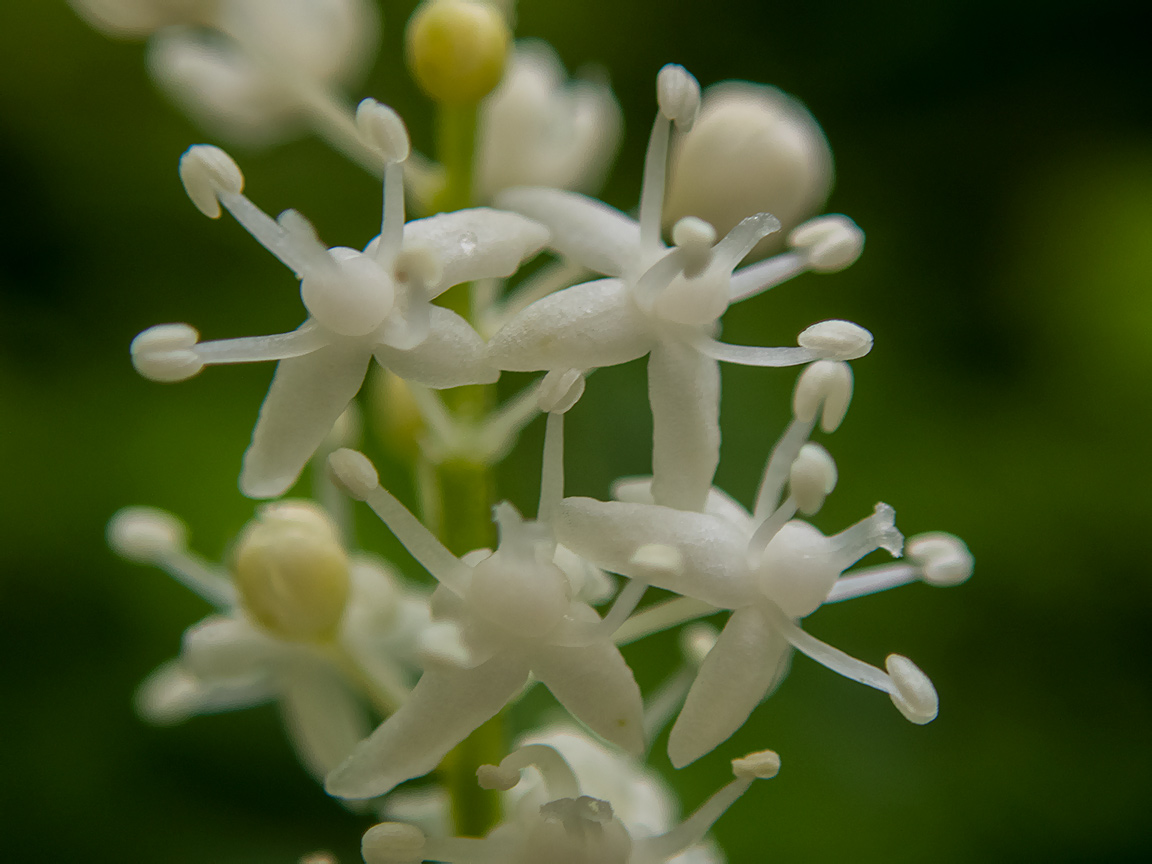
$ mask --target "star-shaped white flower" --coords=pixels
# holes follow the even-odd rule
[[[137,506],[120,511],[108,524],[109,545],[127,559],[160,566],[219,610],[186,631],[180,658],[162,665],[142,684],[136,700],[142,716],[157,723],[175,723],[195,715],[244,708],[274,700],[279,703],[288,733],[304,765],[321,780],[371,728],[365,702],[385,716],[405,700],[432,629],[427,598],[404,586],[398,576],[380,560],[364,556],[347,556],[327,515],[309,501],[284,501],[264,506],[239,539],[231,573],[207,563],[186,549],[183,525],[169,513]]]
[[[476,775],[482,787],[508,790],[519,784],[522,770],[531,767],[540,773],[547,788],[547,801],[536,807],[523,807],[484,838],[427,838],[413,826],[389,821],[372,827],[363,838],[362,850],[366,864],[417,864],[426,860],[450,864],[543,864],[660,864],[683,859],[681,853],[699,843],[715,822],[757,779],[771,778],[779,771],[780,759],[774,751],[762,751],[731,761],[735,779],[712,796],[693,815],[676,826],[656,836],[632,836],[610,802],[582,793],[581,783],[563,756],[551,746],[533,743],[515,750],[498,765],[481,766]]]
[[[433,597],[434,615],[457,623],[461,638],[461,655],[456,663],[430,663],[406,703],[361,744],[328,778],[327,791],[342,798],[367,798],[386,793],[402,781],[433,771],[450,749],[506,705],[533,675],[580,721],[611,743],[637,754],[644,749],[641,692],[611,636],[616,627],[635,607],[645,586],[631,586],[622,593],[604,620],[586,603],[574,597],[571,582],[559,565],[549,520],[559,501],[562,415],[573,399],[550,409],[539,521],[525,521],[507,502],[494,508],[501,535],[497,551],[479,550],[460,559],[453,555],[380,485],[374,468],[362,454],[349,450],[336,451],[329,461],[340,482],[354,497],[366,501],[419,562],[440,583]]]
[[[872,334],[848,322],[824,322],[802,333],[796,349],[725,345],[713,339],[721,316],[731,303],[751,297],[807,269],[830,273],[852,264],[862,248],[863,235],[847,217],[829,216],[804,224],[791,234],[792,251],[732,274],[734,269],[760,239],[780,228],[775,216],[763,213],[745,219],[718,242],[713,227],[695,217],[681,220],[673,229],[674,248],[669,250],[661,240],[660,225],[671,124],[690,128],[699,106],[699,84],[680,66],[664,66],[656,80],[659,109],[648,147],[638,221],[593,199],[552,188],[511,188],[496,198],[499,205],[538,220],[552,230],[551,248],[580,265],[610,278],[575,285],[535,302],[502,327],[489,342],[489,357],[498,368],[517,371],[593,368],[618,364],[649,355],[649,397],[653,414],[653,489],[657,502],[689,511],[702,509],[719,459],[719,360],[750,365],[789,366],[822,358],[855,359],[870,351]]]
[[[207,364],[280,360],[245,457],[239,487],[250,498],[276,497],[288,489],[361,386],[372,357],[399,376],[435,388],[494,382],[499,374],[486,360],[484,343],[464,318],[429,301],[453,285],[477,279],[511,275],[524,258],[538,251],[547,239],[547,229],[521,216],[486,208],[458,211],[404,224],[402,165],[410,146],[401,118],[384,106],[366,99],[357,114],[362,130],[387,161],[382,232],[363,252],[344,247],[326,248],[304,218],[291,209],[274,221],[241,194],[243,179],[236,164],[220,149],[204,145],[191,148],[181,160],[181,176],[194,203],[209,217],[219,216],[221,204],[270,251],[301,279],[301,297],[310,317],[291,333],[200,343],[196,330],[185,324],[161,325],[142,332],[131,345],[137,371],[154,380],[173,381],[189,378]]]
[[[674,600],[691,618],[722,608],[733,612],[697,675],[669,738],[669,755],[676,768],[692,762],[731,736],[784,676],[792,647],[843,675],[888,693],[899,710],[912,722],[927,723],[937,715],[937,695],[929,679],[907,658],[890,654],[885,672],[810,637],[797,623],[821,605],[919,579],[945,585],[964,580],[971,571],[971,559],[962,543],[949,535],[923,535],[908,544],[914,564],[840,575],[859,558],[880,547],[899,557],[904,544],[891,507],[878,503],[872,516],[829,538],[795,514],[815,514],[836,482],[835,467],[825,449],[806,442],[820,414],[826,432],[836,428],[847,406],[852,382],[847,364],[822,360],[805,370],[797,384],[794,420],[774,450],[766,468],[754,515],[714,488],[702,513],[686,512],[652,503],[651,488],[646,482],[623,484],[616,492],[623,500],[603,502],[585,498],[566,498],[557,510],[556,539],[600,567],[673,591],[689,600]],[[666,609],[641,612],[668,627],[677,620]],[[661,556],[666,566],[654,569],[642,563]],[[625,626],[621,638],[636,638]],[[787,482],[791,494],[779,501]]]

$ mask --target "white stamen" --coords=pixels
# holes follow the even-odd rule
[[[802,447],[799,455],[792,465],[790,475],[790,483],[791,497],[795,498],[799,511],[808,517],[820,511],[826,496],[832,492],[837,482],[837,472],[835,464],[831,456],[825,448],[815,443],[808,443]]]
[[[789,245],[805,254],[807,266],[814,271],[824,273],[836,272],[849,266],[859,258],[864,244],[864,234],[852,220],[840,213],[816,218],[799,226],[791,232],[788,239]]]
[[[366,864],[415,864],[424,860],[425,836],[417,827],[408,824],[393,822],[386,822],[375,825],[366,832],[362,840],[362,854]]]
[[[763,521],[776,509],[793,463],[809,437],[815,424],[815,416],[805,419],[795,417],[774,447],[766,464],[758,491],[753,515],[756,520]]]
[[[681,631],[679,641],[681,652],[689,664],[698,668],[714,646],[719,636],[719,631],[711,625],[704,623],[698,623],[686,627]]]
[[[857,359],[869,353],[873,345],[873,336],[868,330],[851,322],[840,320],[829,320],[812,325],[801,333],[797,340],[799,345],[817,352],[824,358],[844,361]]]
[[[404,122],[395,110],[371,98],[366,98],[359,103],[356,112],[356,123],[367,144],[378,151],[387,163],[400,163],[406,160],[410,152],[410,139]]]
[[[799,422],[809,424],[814,422],[819,411],[821,427],[827,434],[835,431],[843,420],[852,396],[853,380],[850,367],[844,362],[821,360],[810,365],[799,376],[793,396],[793,413]]]
[[[223,149],[210,145],[195,145],[183,154],[179,163],[179,174],[187,194],[197,208],[209,218],[219,218],[221,211],[219,197],[221,193],[240,194],[244,185],[244,177],[237,164]]]
[[[151,380],[163,382],[183,381],[194,376],[202,370],[204,363],[193,349],[199,338],[198,332],[188,324],[176,324],[156,325],[138,334],[131,343],[130,350],[133,365],[141,375]]]
[[[698,275],[712,260],[712,247],[716,244],[717,236],[715,228],[705,221],[696,217],[683,217],[673,226],[672,237],[674,244],[684,252],[684,271],[686,277],[692,278]]]
[[[675,122],[681,131],[687,132],[695,122],[700,106],[700,89],[698,81],[682,66],[675,64],[667,64],[659,72],[657,78],[657,99],[661,112],[667,119]]]
[[[907,545],[907,556],[922,568],[922,577],[925,582],[937,586],[951,586],[961,584],[971,576],[974,564],[973,557],[965,544],[956,536],[942,532],[932,532],[918,535],[910,539]]]
[[[518,748],[503,759],[498,766],[482,766],[483,773],[477,772],[479,784],[485,788],[499,788],[506,791],[516,785],[524,768],[534,766],[543,777],[550,799],[573,799],[580,795],[579,783],[572,769],[562,755],[552,745],[532,744]],[[516,779],[509,785],[504,785],[514,774]],[[485,785],[485,781],[494,781],[492,786]]]
[[[733,772],[737,778],[770,779],[778,774],[781,763],[779,754],[771,750],[766,750],[748,754],[741,758],[733,759],[731,763]]]
[[[551,523],[563,497],[564,479],[564,440],[563,433],[564,415],[560,413],[548,413],[546,421],[545,443],[542,464],[541,487],[537,516],[538,520],[543,523]]]
[[[292,257],[307,271],[334,271],[335,267],[327,246],[319,238],[315,228],[307,218],[293,208],[282,212],[276,221],[292,251]]]
[[[891,699],[903,716],[919,726],[932,721],[937,716],[939,708],[938,695],[930,679],[908,658],[897,654],[891,654],[886,660],[886,668],[893,684],[890,694]]]
[[[348,448],[341,448],[332,453],[329,458],[329,465],[336,479],[352,498],[364,502],[379,485],[378,475],[374,466],[364,454]]]
[[[885,503],[877,503],[872,515],[829,538],[833,545],[830,551],[830,559],[838,568],[841,573],[865,555],[878,549],[884,549],[895,557],[901,557],[903,550],[903,535],[895,526],[895,510]]]
[[[172,554],[185,549],[186,533],[184,524],[172,514],[151,507],[127,507],[117,512],[107,524],[107,538],[110,548],[118,555],[133,562],[145,564],[158,564]]]
[[[537,394],[537,404],[541,412],[562,414],[571,409],[583,394],[585,386],[585,379],[582,370],[569,369],[567,370],[553,370],[548,372],[541,382]]]

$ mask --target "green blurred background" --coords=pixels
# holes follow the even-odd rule
[[[866,513],[877,499],[893,504],[905,534],[944,528],[965,537],[978,560],[975,578],[956,590],[915,587],[822,610],[807,625],[818,636],[873,662],[892,650],[912,656],[934,679],[943,703],[938,721],[922,729],[904,722],[885,699],[799,658],[780,690],[726,746],[672,778],[692,807],[725,779],[727,758],[767,746],[782,752],[785,769],[738,802],[714,832],[734,862],[1111,862],[1152,860],[1152,704],[1148,546],[1152,353],[1152,79],[1142,4],[1110,2],[703,3],[524,0],[518,33],[550,40],[569,67],[604,63],[626,112],[626,139],[604,198],[625,209],[635,203],[656,69],[669,60],[684,64],[705,84],[734,77],[773,83],[803,98],[822,123],[837,157],[838,183],[829,208],[849,214],[868,232],[868,248],[858,265],[835,277],[808,276],[728,313],[727,341],[784,345],[813,320],[847,317],[874,331],[877,350],[856,365],[857,398],[832,446],[842,483],[817,521],[829,533]],[[105,520],[131,502],[165,507],[187,519],[196,549],[217,558],[253,509],[235,490],[240,458],[272,370],[269,366],[215,370],[174,388],[139,379],[126,358],[131,337],[154,322],[191,321],[208,339],[290,330],[303,316],[291,277],[232,222],[208,222],[186,201],[175,172],[178,154],[205,136],[153,90],[143,70],[141,45],[111,42],[83,25],[60,0],[4,0],[0,5],[0,465],[0,737],[3,769],[0,846],[8,860],[272,864],[324,847],[353,862],[364,822],[325,798],[294,762],[272,707],[154,730],[135,718],[130,698],[141,677],[177,651],[181,631],[208,610],[163,575],[116,560],[103,546]],[[268,211],[299,207],[330,241],[359,247],[376,233],[378,184],[312,139],[257,154],[235,149],[253,195]],[[613,476],[646,471],[649,426],[640,365],[599,372],[570,422],[569,492],[603,496]],[[749,502],[766,451],[786,420],[791,371],[725,369],[724,457],[717,482]],[[382,54],[362,91],[394,105],[409,120],[417,146],[429,149],[429,113],[404,74],[398,47],[411,2],[385,2]],[[542,430],[535,425],[505,468],[503,494],[533,507]],[[552,704],[537,693],[513,715],[521,725]],[[660,675],[644,650],[630,654],[645,686]],[[385,478],[404,491],[403,469],[384,465]]]

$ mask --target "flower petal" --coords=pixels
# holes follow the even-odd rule
[[[240,481],[241,492],[251,498],[269,498],[281,495],[295,482],[303,468],[323,441],[361,386],[371,355],[358,345],[333,344],[303,356],[283,360],[279,363],[268,394],[261,408],[250,446],[245,454]]]
[[[574,716],[603,738],[636,755],[644,753],[643,709],[640,691],[631,671],[616,646],[607,641],[579,647],[547,646],[533,655],[532,672]]]
[[[374,352],[379,363],[401,378],[439,389],[474,384],[491,383],[497,380],[499,373],[487,360],[485,344],[473,328],[460,316],[448,309],[433,305],[430,309],[430,331],[427,337],[414,347],[403,350],[382,344],[375,345]]]
[[[281,675],[281,708],[286,728],[301,761],[313,775],[321,779],[347,756],[359,741],[366,737],[371,728],[364,707],[330,666],[311,658],[302,658],[286,666]]]
[[[464,670],[438,665],[429,667],[405,704],[353,750],[350,756],[327,777],[326,788],[330,795],[351,799],[371,798],[387,792],[405,780],[426,774],[435,769],[446,754],[476,728],[497,713],[524,683],[528,674],[528,662],[520,656],[504,653],[476,667]]]
[[[267,671],[271,664],[285,655],[284,644],[266,635],[240,617],[210,616],[187,630],[183,637],[181,658],[187,669],[203,681],[209,683],[245,680]]]
[[[748,535],[722,517],[678,510],[657,505],[617,502],[602,502],[587,498],[567,498],[560,504],[554,526],[557,541],[598,566],[626,576],[641,576],[657,586],[723,608],[737,608],[748,604],[760,596],[758,588],[747,570],[745,558]],[[639,548],[648,545],[662,545],[675,549],[682,558],[682,569],[654,571],[633,563],[633,557]]]
[[[786,674],[791,647],[787,640],[772,628],[758,607],[745,607],[735,611],[702,665],[669,738],[668,752],[673,765],[679,769],[712,750],[740,728],[754,709]]]
[[[269,677],[261,670],[249,676],[225,681],[207,682],[194,675],[177,659],[161,665],[142,682],[135,695],[135,706],[143,719],[157,725],[172,725],[197,715],[216,713],[256,706],[275,698],[276,692]]]
[[[719,416],[720,378],[718,363],[686,344],[664,339],[653,347],[648,363],[649,399],[653,415],[653,498],[656,503],[682,510],[703,511],[719,460],[720,442]]]
[[[619,364],[641,357],[650,350],[653,340],[647,319],[634,307],[622,282],[615,279],[603,279],[579,284],[550,295],[528,306],[501,328],[489,342],[489,359],[498,368],[513,371],[531,371],[557,369],[588,369]]]
[[[639,263],[640,224],[618,210],[586,196],[546,187],[518,187],[501,192],[496,199],[498,206],[520,213],[545,225],[553,233],[549,245],[561,255],[595,272],[610,276],[620,276]]]

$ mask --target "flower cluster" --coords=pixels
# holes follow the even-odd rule
[[[831,536],[811,524],[839,479],[831,454],[811,436],[836,431],[852,400],[852,362],[872,350],[872,335],[841,319],[812,324],[788,347],[732,345],[717,340],[726,309],[806,272],[833,273],[851,265],[863,251],[863,232],[842,214],[809,217],[831,185],[831,160],[819,129],[796,102],[764,87],[719,88],[711,105],[687,70],[668,64],[656,77],[656,106],[635,218],[577,191],[596,187],[618,139],[620,111],[603,81],[568,85],[551,49],[533,42],[510,49],[504,16],[477,0],[430,0],[408,27],[409,60],[418,83],[449,116],[469,104],[475,115],[474,159],[463,175],[447,153],[440,168],[413,154],[402,118],[372,98],[332,121],[331,87],[360,65],[370,8],[351,0],[302,0],[281,5],[249,0],[74,0],[87,17],[117,34],[150,35],[157,78],[236,133],[278,131],[291,119],[322,117],[343,147],[384,178],[380,234],[362,250],[325,244],[300,212],[269,216],[247,197],[238,164],[218,146],[194,145],[180,160],[180,177],[192,202],[211,219],[225,211],[292,272],[308,317],[290,333],[206,342],[188,323],[151,326],[132,341],[131,361],[145,378],[174,383],[219,363],[278,362],[238,478],[243,494],[264,500],[223,567],[189,553],[178,519],[150,508],[126,508],[109,524],[109,542],[123,557],[165,568],[210,603],[216,612],[186,632],[180,657],[156,670],[139,692],[140,711],[157,723],[276,700],[302,762],[339,799],[377,799],[382,813],[403,799],[402,783],[434,772],[453,748],[538,681],[592,736],[569,732],[603,755],[593,777],[579,777],[556,742],[537,738],[477,769],[480,787],[512,791],[530,767],[544,784],[509,804],[509,817],[483,839],[385,821],[363,837],[366,862],[545,861],[596,864],[718,861],[719,853],[702,841],[709,827],[757,778],[774,776],[780,760],[769,750],[732,761],[735,779],[686,820],[624,818],[629,802],[651,783],[639,766],[653,738],[674,715],[667,754],[677,769],[711,753],[735,733],[785,676],[793,651],[888,695],[904,718],[922,725],[937,716],[937,695],[928,677],[908,658],[892,653],[880,669],[827,645],[800,626],[820,606],[908,583],[957,584],[971,575],[972,559],[960,539],[938,532],[904,539],[887,504]],[[534,519],[505,502],[495,505],[496,548],[456,549],[384,488],[352,432],[355,401],[374,358],[418,413],[420,458],[435,472],[488,470],[536,414],[547,415],[540,496]],[[577,404],[594,369],[646,358],[653,427],[651,477],[620,479],[608,500],[564,496],[564,416]],[[799,366],[790,422],[769,455],[751,511],[712,485],[720,457],[720,362],[763,367]],[[618,646],[722,611],[729,614],[720,634],[693,633],[684,663],[647,702]],[[365,502],[437,584],[431,593],[355,545],[347,499]],[[546,373],[517,397],[493,411],[491,389],[468,401],[452,394],[493,383],[505,371]],[[465,200],[489,202],[406,221],[405,186],[423,208],[451,199],[455,181]],[[723,170],[746,159],[753,205],[724,188]],[[315,500],[284,498],[310,462],[316,467]],[[471,302],[450,309],[435,300],[461,284],[471,287]],[[908,562],[849,569],[876,549]],[[556,260],[517,280],[521,265],[545,249]],[[753,130],[752,145],[731,142],[733,128]],[[649,586],[676,596],[644,605]],[[477,501],[439,503],[475,511]]]

